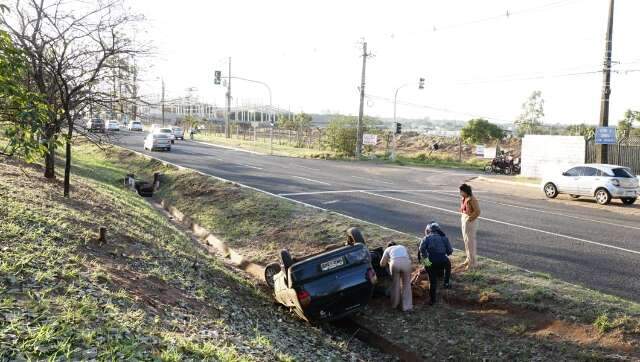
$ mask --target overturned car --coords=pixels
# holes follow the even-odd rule
[[[361,242],[354,242],[347,245],[298,259],[293,259],[287,250],[282,250],[280,256],[280,263],[273,263],[268,265],[265,270],[265,280],[272,289],[277,302],[292,309],[300,317],[311,322],[319,322],[340,319],[363,309],[369,302],[372,296],[377,279],[376,271],[372,265],[372,256],[378,256],[368,250],[365,244]]]

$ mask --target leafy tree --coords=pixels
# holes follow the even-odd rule
[[[27,73],[27,65],[25,57],[20,50],[16,48],[8,33],[0,30],[0,127],[9,141],[0,153],[7,156],[20,155],[30,162],[40,158],[44,155],[46,149],[41,143],[43,122],[46,115],[46,106],[37,93],[30,92],[26,85]]]
[[[628,109],[625,113],[623,119],[618,122],[618,129],[617,127],[618,134],[618,138],[624,138],[628,137],[632,135],[640,135],[640,130],[633,127],[634,123],[636,122],[640,123],[640,111],[635,111]]]
[[[307,129],[311,127],[312,118],[311,115],[304,113],[299,113],[292,116],[286,115],[281,114],[278,118],[276,123],[276,127],[283,129],[292,130],[302,130]]]
[[[588,139],[593,138],[595,135],[595,126],[593,126],[585,124],[576,124],[574,125],[570,125],[566,127],[566,133],[569,135],[578,136],[582,136]]]
[[[481,118],[471,120],[461,129],[461,136],[466,143],[484,143],[492,140],[504,138],[504,130],[497,125],[493,124],[486,120]]]
[[[515,123],[517,127],[517,135],[521,137],[527,134],[532,134],[539,133],[542,128],[542,120],[544,116],[544,100],[542,97],[541,91],[534,91],[522,105],[522,113],[517,119]]]
[[[357,133],[357,117],[347,116],[337,116],[330,120],[326,130],[325,137],[326,146],[332,150],[346,156],[355,156]],[[379,123],[376,119],[368,117],[363,118],[363,132],[368,133],[375,133],[375,126]]]

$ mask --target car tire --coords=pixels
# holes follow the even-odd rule
[[[558,190],[555,184],[554,184],[550,182],[546,184],[545,183],[544,190],[545,196],[548,198],[556,198],[558,195]]]
[[[172,151],[171,150],[171,147],[167,147],[166,150],[168,152]]]
[[[511,167],[506,167],[504,170],[504,174],[506,175],[510,175],[514,172],[513,171]]]
[[[580,195],[571,194],[570,197],[574,199],[576,199],[580,198]]]
[[[488,165],[484,167],[484,172],[488,174],[491,174],[493,171],[493,167],[492,165]]]
[[[292,258],[290,253],[287,249],[283,249],[280,253],[280,257],[281,263],[284,268],[284,269],[288,269],[292,264],[293,266],[293,258]]]
[[[265,269],[264,274],[265,281],[270,288],[274,290],[275,282],[274,277],[282,270],[280,264],[278,263],[272,263],[268,265],[267,265]]]
[[[595,195],[594,194],[597,203],[601,205],[606,205],[610,203],[612,198],[610,193],[606,189],[602,188],[598,188],[600,189],[596,190]]]
[[[621,198],[622,203],[626,205],[630,205],[634,203],[638,199],[635,197],[629,197],[625,198]]]

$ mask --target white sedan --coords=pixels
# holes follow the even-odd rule
[[[109,120],[105,122],[105,130],[108,131],[120,131],[120,123],[116,120]]]
[[[149,133],[146,137],[144,141],[144,149],[152,151],[156,149],[163,149],[167,151],[171,151],[171,140],[169,136],[165,134],[153,133]]]
[[[143,126],[141,122],[139,121],[133,121],[129,123],[127,128],[128,128],[129,131],[143,131]]]
[[[561,173],[548,176],[544,178],[541,184],[543,191],[548,198],[554,198],[559,194],[568,194],[575,199],[581,196],[595,197],[598,203],[604,205],[610,203],[613,198],[619,198],[623,203],[628,205],[634,203],[640,194],[639,183],[637,179],[629,168],[615,165],[603,164],[584,164],[572,167]]]
[[[169,136],[171,143],[175,143],[174,142],[176,138],[171,127],[166,127],[164,128],[158,128],[153,130],[152,133],[155,134],[164,134],[168,136]]]

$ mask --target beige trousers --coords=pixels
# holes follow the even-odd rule
[[[465,246],[466,258],[465,262],[471,269],[477,265],[476,256],[476,241],[477,223],[478,223],[477,219],[472,221],[469,220],[469,216],[462,213],[461,220],[462,233]]]
[[[402,300],[402,311],[408,311],[413,309],[412,299],[411,278],[412,266],[410,258],[404,257],[392,259],[389,264],[390,272],[392,277],[391,296],[391,302],[392,308],[396,309]]]

